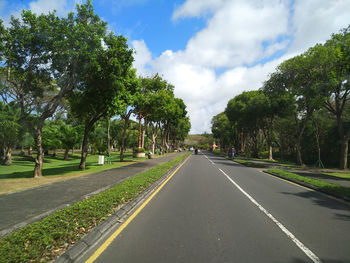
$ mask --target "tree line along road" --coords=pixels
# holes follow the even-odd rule
[[[98,250],[91,251],[82,258],[82,262],[253,262],[288,262],[292,263],[313,262],[327,262],[331,263],[350,262],[350,205],[331,198],[322,194],[265,174],[255,169],[245,167],[220,157],[205,152],[198,155],[192,155],[174,175],[145,206],[121,231],[110,239],[110,243],[97,246]]]

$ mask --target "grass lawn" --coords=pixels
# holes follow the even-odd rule
[[[34,162],[25,157],[13,155],[13,162],[12,166],[0,166],[0,194],[9,193],[43,185],[54,182],[65,180],[82,175],[101,171],[128,165],[134,162],[146,160],[145,158],[133,158],[132,152],[126,152],[125,155],[124,162],[119,162],[119,152],[112,152],[112,164],[98,165],[98,155],[88,155],[86,165],[86,169],[83,171],[77,170],[80,162],[80,153],[78,152],[73,157],[72,155],[68,161],[63,161],[63,153],[58,153],[56,157],[46,156],[43,167],[43,177],[39,178],[33,178]]]

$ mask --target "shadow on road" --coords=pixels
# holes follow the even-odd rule
[[[330,209],[335,210],[347,212],[346,214],[336,213],[334,215],[335,219],[345,221],[350,221],[350,204],[348,204],[341,202],[336,201],[335,203],[334,199],[331,199],[331,198],[317,192],[309,191],[306,191],[298,193],[280,192],[283,194],[288,195],[292,195],[297,196],[303,198],[312,199],[313,203],[316,205],[326,207]]]

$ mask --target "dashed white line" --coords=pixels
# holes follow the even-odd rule
[[[221,169],[219,167],[220,172],[224,174],[227,179],[234,185],[254,204],[269,218],[288,236],[308,257],[315,263],[322,263],[322,261],[308,248],[299,240],[281,223],[270,213],[262,206],[251,196],[244,190],[231,178]],[[205,154],[204,156],[215,166],[216,166],[214,162],[212,162]]]
[[[308,248],[291,233],[285,226],[281,223],[270,213],[253,198],[225,173],[222,169],[218,168],[226,177],[229,181],[233,184],[254,204],[269,218],[290,238],[314,263],[321,263],[322,261]]]

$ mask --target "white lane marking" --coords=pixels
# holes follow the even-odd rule
[[[308,248],[300,241],[282,224],[270,213],[262,206],[252,197],[245,191],[234,181],[225,173],[222,169],[218,168],[226,177],[229,181],[233,184],[254,204],[269,218],[290,238],[314,263],[322,263],[322,261]]]
[[[213,164],[214,165],[215,165],[213,161],[208,158],[205,154],[203,154],[207,159],[207,160]]]

